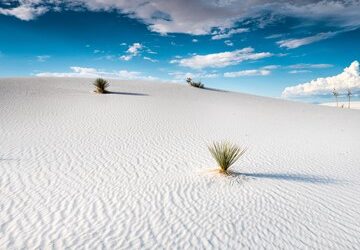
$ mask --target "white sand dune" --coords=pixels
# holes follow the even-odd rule
[[[103,95],[93,94],[90,79],[50,78],[0,79],[0,249],[247,249],[360,249],[360,112],[292,102],[229,92],[196,89],[185,85],[112,81],[110,89],[119,93]],[[225,139],[250,147],[244,158],[234,166],[234,171],[244,175],[230,178],[206,174],[206,169],[216,166],[206,147],[212,141]]]

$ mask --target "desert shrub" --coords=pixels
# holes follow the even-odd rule
[[[228,174],[228,169],[242,156],[243,156],[247,149],[245,148],[238,147],[237,145],[229,143],[230,142],[222,142],[218,143],[214,142],[211,146],[207,146],[211,154],[217,163],[221,173]]]
[[[190,77],[186,79],[186,82],[190,85],[192,81],[192,79]]]
[[[109,83],[105,79],[99,78],[98,79],[97,78],[93,84],[95,87],[96,88],[94,92],[103,94],[104,93],[108,93],[107,88],[109,87]]]
[[[198,82],[192,82],[190,85],[193,87],[200,88],[204,88],[204,83],[203,85],[200,81]]]
[[[190,86],[198,88],[204,88],[204,84],[201,83],[201,81],[197,82],[194,82],[191,78],[187,78],[186,81]]]

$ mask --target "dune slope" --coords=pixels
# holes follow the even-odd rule
[[[92,87],[89,79],[51,78],[25,78],[21,79],[0,79],[0,249],[184,249],[197,248],[220,249],[261,248],[304,249],[354,249],[360,247],[360,112],[356,111],[290,102],[229,92],[196,89],[183,85],[142,82],[111,81],[112,94],[102,95],[91,93]],[[233,170],[243,174],[231,178],[210,174],[208,169],[216,166],[207,149],[209,142],[226,139],[249,148],[244,158],[236,163]]]

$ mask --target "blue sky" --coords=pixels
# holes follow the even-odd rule
[[[332,88],[336,87],[341,93],[350,88],[356,95],[360,90],[359,66],[355,62],[360,59],[360,1],[304,1],[300,3],[293,1],[189,1],[185,0],[123,1],[94,1],[54,1],[31,0],[15,1],[1,0],[0,5],[0,77],[25,76],[68,76],[91,77],[102,76],[108,78],[133,79],[157,79],[166,81],[183,82],[188,75],[195,80],[200,80],[207,86],[267,96],[309,100],[320,100],[328,98]],[[286,87],[297,86],[289,89],[283,93]],[[351,70],[343,71],[348,66]]]

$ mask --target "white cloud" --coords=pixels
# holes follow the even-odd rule
[[[144,56],[143,59],[146,60],[147,60],[154,63],[158,62],[158,60],[154,59],[153,59],[149,57]]]
[[[321,69],[333,67],[333,65],[331,64],[308,64],[302,63],[300,64],[296,64],[287,66],[283,66],[283,68],[289,69],[293,69],[289,71],[288,72],[288,73],[293,74],[297,74],[313,72],[309,69]]]
[[[280,65],[268,65],[263,67],[261,68],[263,69],[270,70],[277,69],[281,67]]]
[[[287,66],[275,65],[269,65],[262,67],[258,69],[245,70],[232,72],[228,72],[224,73],[224,77],[230,77],[235,78],[233,77],[252,76],[265,76],[271,74],[272,70],[279,69],[294,69],[290,71],[287,73],[293,74],[297,74],[301,73],[312,72],[311,71],[307,69],[319,69],[332,67],[334,65],[328,64],[296,64]]]
[[[135,56],[139,54],[139,51],[144,47],[139,43],[134,43],[133,45],[129,46],[129,47],[127,51],[128,53],[133,55]]]
[[[146,52],[149,54],[159,54],[157,52],[150,50],[152,49],[147,48]]]
[[[119,58],[122,60],[127,61],[131,60],[133,56],[131,55],[124,55]]]
[[[36,58],[38,62],[45,62],[52,57],[48,55],[39,55],[41,56],[37,56]]]
[[[334,87],[340,92],[346,92],[347,89],[350,89],[354,92],[360,92],[360,76],[359,61],[354,61],[349,67],[345,68],[343,72],[338,75],[330,77],[323,78],[319,78],[306,83],[293,86],[285,88],[282,94],[282,96],[286,98],[293,97],[309,96],[320,95],[326,95],[330,94]]]
[[[77,67],[75,66],[70,68],[72,72],[61,73],[53,72],[44,72],[36,74],[36,76],[41,77],[98,77],[102,74],[95,69],[93,68]]]
[[[224,43],[228,46],[233,46],[234,45],[232,41],[230,40],[225,40]]]
[[[219,68],[228,66],[232,65],[236,65],[244,61],[251,60],[256,60],[272,56],[272,54],[268,52],[255,53],[253,48],[248,47],[248,48],[241,49],[230,52],[224,52],[205,55],[195,55],[188,58],[178,59],[170,61],[170,63],[175,63],[181,66],[197,69],[208,68]]]
[[[258,26],[263,25],[265,19],[269,19],[265,23],[273,22],[278,19],[273,17],[286,16],[299,17],[305,20],[314,21],[325,21],[329,26],[343,28],[360,26],[360,5],[358,0],[334,0],[330,1],[320,0],[306,0],[302,1],[292,0],[255,0],[251,1],[229,0],[210,0],[208,1],[196,0],[97,0],[13,0],[12,2],[19,5],[16,7],[0,8],[0,13],[2,14],[15,16],[23,20],[30,20],[44,13],[49,9],[55,10],[62,9],[80,10],[87,9],[93,11],[111,11],[115,10],[134,18],[142,21],[147,24],[150,30],[161,33],[185,33],[198,35],[211,34],[214,28],[221,30],[230,30],[237,26],[236,24],[247,19],[259,19]]]
[[[321,33],[311,36],[302,38],[294,39],[289,39],[278,41],[277,43],[280,47],[284,47],[290,49],[298,48],[298,47],[306,45],[319,41],[327,39],[333,37],[339,33],[340,32],[327,32],[325,33]]]
[[[141,72],[121,70],[119,71],[114,71],[110,72],[96,69],[94,68],[78,67],[71,67],[71,72],[44,72],[36,74],[36,76],[41,77],[73,77],[92,78],[96,78],[101,77],[113,79],[136,80],[134,79],[150,80],[154,80],[158,79],[156,77],[148,76],[144,76]]]
[[[360,5],[358,0],[345,0],[347,1],[339,0],[312,0],[314,1],[308,0],[310,1],[293,1],[297,4],[293,4],[290,2],[287,3],[285,8],[279,9],[278,14],[288,15],[294,17],[298,17],[305,20],[318,21],[325,21],[328,26],[340,27],[344,28],[355,27],[359,27],[360,23]]]
[[[126,50],[127,54],[128,55],[124,55],[120,57],[121,60],[128,61],[132,59],[134,57],[140,54],[141,50],[144,48],[142,44],[138,43],[133,43],[133,44],[129,46],[127,52]]]
[[[333,65],[331,64],[293,64],[295,65],[291,65],[287,66],[287,68],[294,69],[320,69],[333,67]]]
[[[312,72],[309,70],[292,70],[287,73],[293,74],[297,74],[306,73]]]
[[[29,1],[20,1],[23,3],[17,7],[10,9],[0,8],[0,14],[11,16],[14,16],[21,20],[28,21],[34,19],[39,16],[47,12],[48,8],[44,6],[39,6],[37,7],[30,3],[26,3]]]
[[[246,76],[265,76],[271,74],[271,71],[266,69],[254,69],[252,70],[245,70],[233,72],[226,72],[224,73],[224,77],[231,78],[241,77]]]
[[[284,36],[284,34],[274,34],[272,35],[266,36],[265,39],[275,39],[280,38]]]
[[[233,36],[234,34],[245,33],[243,32],[247,32],[250,30],[247,28],[238,28],[234,29],[227,29],[213,32],[212,35],[212,40],[217,40],[229,38]]]

